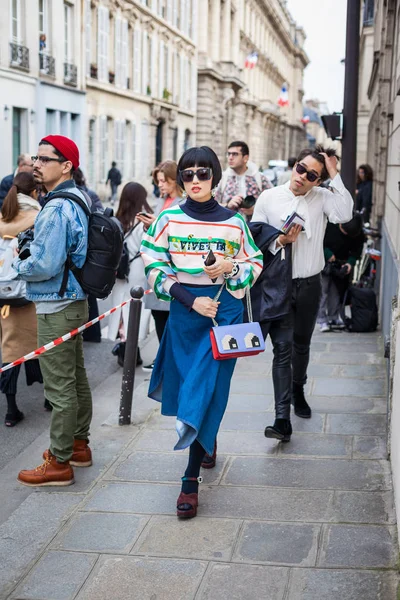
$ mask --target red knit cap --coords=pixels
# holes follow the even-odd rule
[[[45,141],[52,145],[56,149],[68,160],[72,162],[74,168],[77,169],[79,166],[79,150],[77,146],[74,141],[64,136],[60,135],[49,135],[45,137],[40,141]]]

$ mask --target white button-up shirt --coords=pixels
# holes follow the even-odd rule
[[[323,248],[323,241],[328,220],[333,223],[345,223],[351,220],[353,215],[353,200],[351,194],[347,191],[339,174],[338,173],[330,183],[331,190],[321,187],[314,187],[305,196],[295,196],[289,188],[290,181],[281,186],[266,190],[260,195],[256,203],[252,221],[261,221],[280,229],[288,216],[295,211],[305,219],[305,231],[301,232],[293,246],[293,278],[306,278],[317,274],[322,271],[325,263]],[[274,242],[270,249],[273,254],[283,250]]]

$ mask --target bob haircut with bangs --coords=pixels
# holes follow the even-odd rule
[[[194,167],[204,167],[211,168],[213,173],[212,182],[212,188],[216,187],[220,182],[222,175],[222,171],[220,162],[214,151],[210,147],[204,146],[199,147],[194,147],[189,149],[184,152],[179,161],[178,166],[177,182],[180,187],[184,189],[184,184],[181,177],[180,172],[186,169],[190,169]]]

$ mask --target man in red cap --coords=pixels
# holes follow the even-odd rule
[[[88,320],[88,308],[86,296],[71,270],[64,268],[68,259],[78,268],[82,267],[86,259],[88,238],[88,218],[82,207],[72,200],[61,196],[65,192],[74,194],[85,202],[86,198],[76,186],[71,174],[79,167],[79,149],[71,139],[58,135],[49,135],[41,140],[37,156],[32,157],[34,178],[46,189],[45,203],[35,222],[34,240],[30,244],[30,255],[23,259],[17,258],[13,265],[19,277],[27,282],[27,298],[35,303],[38,321],[38,344],[42,346],[80,326]],[[74,474],[72,466],[85,467],[92,465],[91,451],[88,445],[89,429],[92,416],[92,399],[84,364],[82,336],[78,336],[41,355],[40,362],[44,380],[45,396],[53,406],[50,430],[50,447],[43,453],[44,462],[36,469],[20,471],[18,478],[20,482],[29,486],[65,486],[74,483]]]

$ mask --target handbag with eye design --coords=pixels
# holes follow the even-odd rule
[[[216,360],[225,360],[235,358],[246,357],[259,354],[265,350],[265,343],[259,322],[254,322],[253,319],[249,286],[246,289],[246,298],[249,323],[244,323],[221,326],[212,318],[214,326],[210,329],[210,335],[213,357]],[[214,299],[217,302],[225,286],[225,282],[221,287]]]

